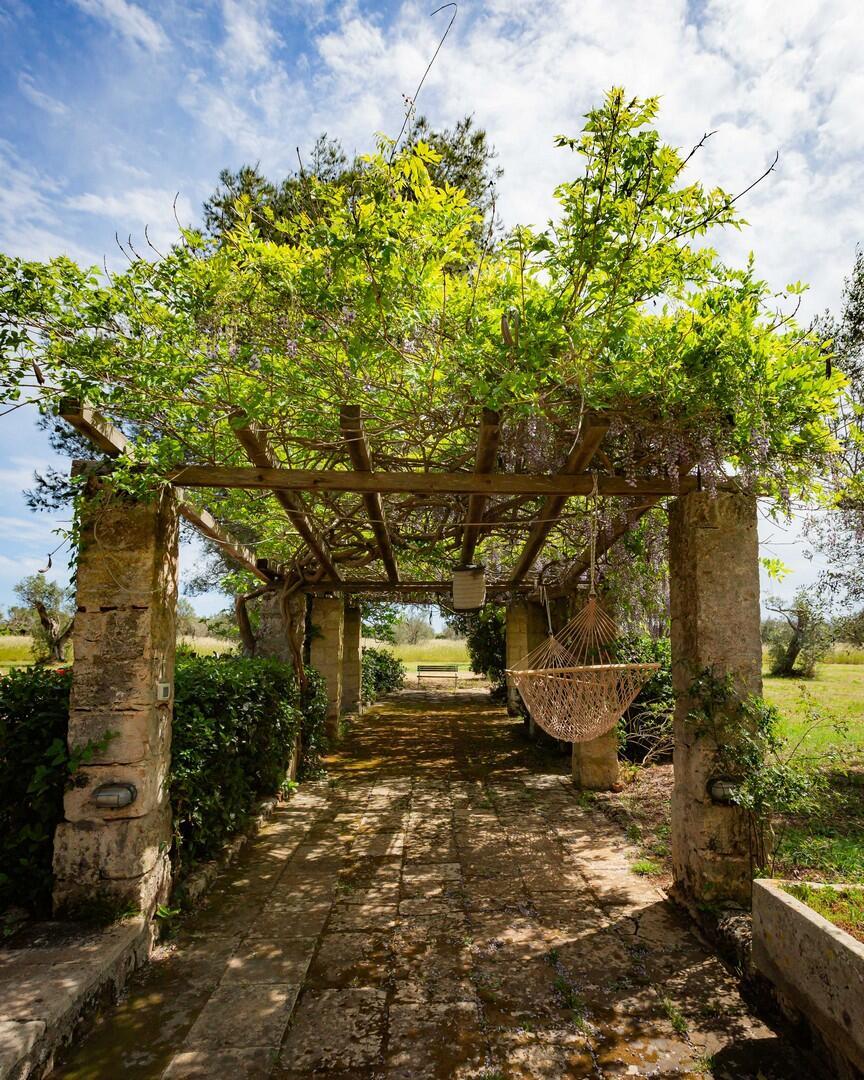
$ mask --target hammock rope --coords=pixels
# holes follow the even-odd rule
[[[589,741],[609,731],[621,717],[659,666],[655,663],[618,663],[610,647],[619,635],[614,619],[599,605],[596,594],[597,477],[595,472],[590,542],[590,589],[585,607],[556,635],[553,630],[546,588],[541,585],[541,600],[545,604],[549,634],[546,640],[507,670],[535,722],[554,738],[570,742]]]

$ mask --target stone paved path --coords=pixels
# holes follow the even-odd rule
[[[400,695],[361,720],[323,781],[304,785],[267,826],[239,865],[227,871],[201,911],[185,920],[174,943],[134,980],[124,1001],[105,1015],[55,1078],[179,1078],[383,1080],[671,1077],[783,1080],[802,1075],[785,1045],[747,1012],[726,970],[694,937],[656,888],[627,869],[635,854],[605,817],[581,804],[560,759],[550,764],[523,739],[519,726],[480,695],[413,693]]]

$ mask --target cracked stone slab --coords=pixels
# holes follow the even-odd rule
[[[370,988],[356,989],[333,989],[305,992],[296,1012],[280,1056],[280,1064],[286,1068],[296,1070],[349,1069],[371,1067],[380,1061],[386,1022],[386,993]]]

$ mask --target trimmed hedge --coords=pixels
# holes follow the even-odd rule
[[[370,647],[364,649],[362,656],[361,679],[361,687],[363,702],[371,703],[383,694],[402,688],[405,682],[406,670],[405,664],[389,650]]]
[[[318,774],[326,744],[325,731],[326,697],[322,676],[311,670],[302,702],[291,669],[272,661],[227,655],[219,657],[181,656],[177,659],[171,769],[169,780],[175,831],[175,858],[184,862],[214,856],[260,798],[277,791],[282,786],[298,727],[304,747],[303,776]],[[63,794],[79,767],[92,757],[95,746],[80,748],[70,758],[66,744],[71,673],[36,667],[13,670],[0,681],[0,908],[15,904],[42,915],[50,910],[54,829],[63,816]]]
[[[260,798],[278,790],[284,781],[298,731],[308,752],[306,768],[316,768],[324,745],[323,726],[326,704],[322,679],[312,671],[306,699],[302,704],[292,670],[276,661],[227,655],[183,657],[176,666],[170,790],[175,832],[175,853],[184,861],[211,858],[242,824],[250,809]]]
[[[44,914],[50,906],[54,828],[63,815],[63,794],[76,763],[70,760],[66,743],[71,672],[36,666],[29,668],[14,669],[0,679],[0,908],[13,904]]]

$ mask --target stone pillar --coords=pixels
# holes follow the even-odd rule
[[[280,587],[261,596],[259,628],[256,643],[256,656],[276,660],[284,664],[294,667],[295,661],[292,648],[292,633],[299,649],[298,662],[302,651],[305,611],[305,594],[299,592],[285,593]],[[288,779],[296,780],[302,760],[302,743],[301,734],[298,730],[287,772]]]
[[[694,678],[707,668],[717,676],[733,675],[737,695],[761,694],[761,657],[757,513],[755,499],[739,495],[698,492],[679,497],[670,507],[670,587],[673,681],[676,697],[674,728],[674,788],[672,806],[672,854],[676,889],[685,899],[710,903],[749,903],[751,870],[749,829],[746,815],[734,806],[713,803],[707,788],[718,769],[716,742],[687,717],[701,705],[688,694]]]
[[[344,619],[344,600],[340,597],[332,598],[314,597],[311,614],[312,634],[310,645],[310,663],[324,678],[327,686],[328,706],[326,721],[327,735],[332,744],[338,740],[342,690],[343,637]]]
[[[359,715],[362,710],[361,678],[362,669],[361,628],[361,612],[359,607],[346,606],[344,612],[341,713]]]
[[[545,610],[542,605],[528,600],[521,599],[512,602],[507,606],[505,639],[506,647],[506,663],[508,667],[539,646],[546,638],[548,634]],[[522,706],[522,700],[517,689],[508,677],[507,684],[507,697],[508,711],[513,715],[520,714]],[[534,721],[529,717],[527,722],[530,735],[534,736],[536,732]]]
[[[57,913],[116,911],[130,907],[148,914],[167,896],[170,880],[171,813],[167,787],[172,720],[177,582],[178,523],[176,502],[170,493],[151,503],[112,498],[104,487],[99,497],[91,500],[84,512],[77,572],[77,610],[73,637],[74,657],[68,736],[70,750],[92,743],[101,744],[64,798],[64,821],[56,827],[54,849],[54,908]],[[116,782],[133,784],[137,794],[131,805],[114,809],[98,806],[92,798],[99,785]],[[167,701],[159,689],[167,687]]]
[[[606,733],[591,740],[572,743],[571,772],[574,785],[584,790],[607,791],[614,790],[618,783],[619,771],[617,725]]]
[[[574,785],[584,790],[611,791],[617,787],[619,776],[617,724],[613,729],[594,739],[579,743],[572,743],[571,768],[571,775]],[[572,597],[571,617],[575,616],[588,599],[586,591]],[[600,601],[608,613],[614,617],[615,613],[611,608],[607,597],[600,596]]]
[[[277,589],[262,595],[260,605],[260,617],[256,648],[256,655],[265,658],[274,659],[289,665],[292,659],[288,633],[283,611],[281,594]]]

